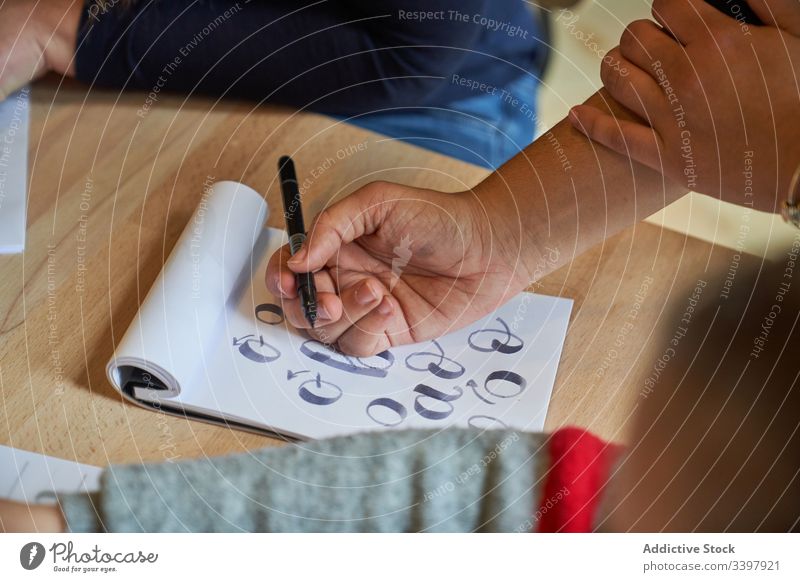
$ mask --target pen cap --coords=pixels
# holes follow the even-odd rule
[[[295,179],[296,172],[295,171],[295,167],[292,158],[288,156],[281,156],[278,163],[279,169],[279,175],[282,183],[287,179]]]

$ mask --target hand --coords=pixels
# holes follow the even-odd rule
[[[0,531],[7,533],[42,532],[56,533],[63,532],[65,528],[64,518],[57,506],[48,505],[29,505],[0,498]]]
[[[269,263],[266,280],[269,290],[282,300],[287,321],[325,344],[336,344],[343,352],[358,356],[373,355],[393,346],[434,338],[479,319],[522,290],[528,282],[525,276],[515,275],[514,264],[499,253],[497,244],[492,246],[491,230],[481,205],[471,193],[449,194],[386,183],[372,183],[322,212],[315,220],[303,249],[292,260],[287,245],[275,253]],[[295,289],[295,273],[313,271],[318,292],[318,319],[313,330],[304,318]]]
[[[575,106],[570,117],[575,127],[594,140],[656,170],[692,190],[767,211],[777,211],[787,193],[791,177],[800,161],[800,124],[795,122],[800,106],[796,79],[800,77],[800,4],[795,0],[750,0],[749,4],[767,25],[746,27],[701,0],[654,0],[653,15],[661,26],[646,20],[631,22],[622,37],[619,46],[608,54],[600,71],[603,82],[612,97],[646,121],[620,122],[590,106]]]
[[[82,2],[77,0],[49,0],[45,2],[36,2],[29,0],[6,0],[0,4],[0,102],[15,91],[51,70],[64,74],[74,74],[73,59]]]

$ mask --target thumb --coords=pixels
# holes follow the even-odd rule
[[[320,213],[314,221],[302,249],[286,263],[293,272],[314,272],[323,268],[339,251],[341,247],[363,236],[371,234],[378,230],[388,211],[385,194],[393,185],[381,182],[375,182],[363,187]]]
[[[574,106],[570,112],[569,119],[573,126],[590,139],[605,146],[621,155],[647,166],[660,173],[665,173],[664,162],[662,157],[663,145],[659,136],[652,128],[640,123],[617,118],[592,106],[584,105]]]
[[[795,36],[800,36],[800,2],[797,0],[748,0],[748,4],[765,25],[777,27]]]

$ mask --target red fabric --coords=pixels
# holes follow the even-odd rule
[[[620,446],[607,443],[584,429],[569,427],[557,431],[551,435],[548,444],[551,466],[545,482],[544,492],[537,512],[538,532],[591,532],[595,516],[601,500],[603,487],[607,483],[610,470],[620,451]]]

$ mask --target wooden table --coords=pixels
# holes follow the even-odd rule
[[[0,443],[93,464],[214,455],[277,444],[275,440],[148,412],[123,401],[106,380],[104,367],[198,202],[206,178],[238,180],[268,194],[273,226],[282,227],[274,175],[279,154],[293,154],[303,180],[313,181],[309,216],[331,200],[373,180],[390,180],[448,191],[462,190],[479,182],[486,171],[316,115],[243,104],[161,96],[154,109],[143,113],[144,95],[115,95],[72,86],[57,92],[53,84],[39,84],[33,90],[27,251],[23,255],[0,257]],[[720,285],[732,253],[643,223],[604,243],[540,282],[535,290],[576,300],[547,422],[548,430],[567,424],[583,425],[610,439],[624,440],[631,414],[642,399],[643,380],[663,351],[662,337],[672,334],[677,322],[668,312],[688,302],[688,290],[700,279],[708,281],[708,293]]]

